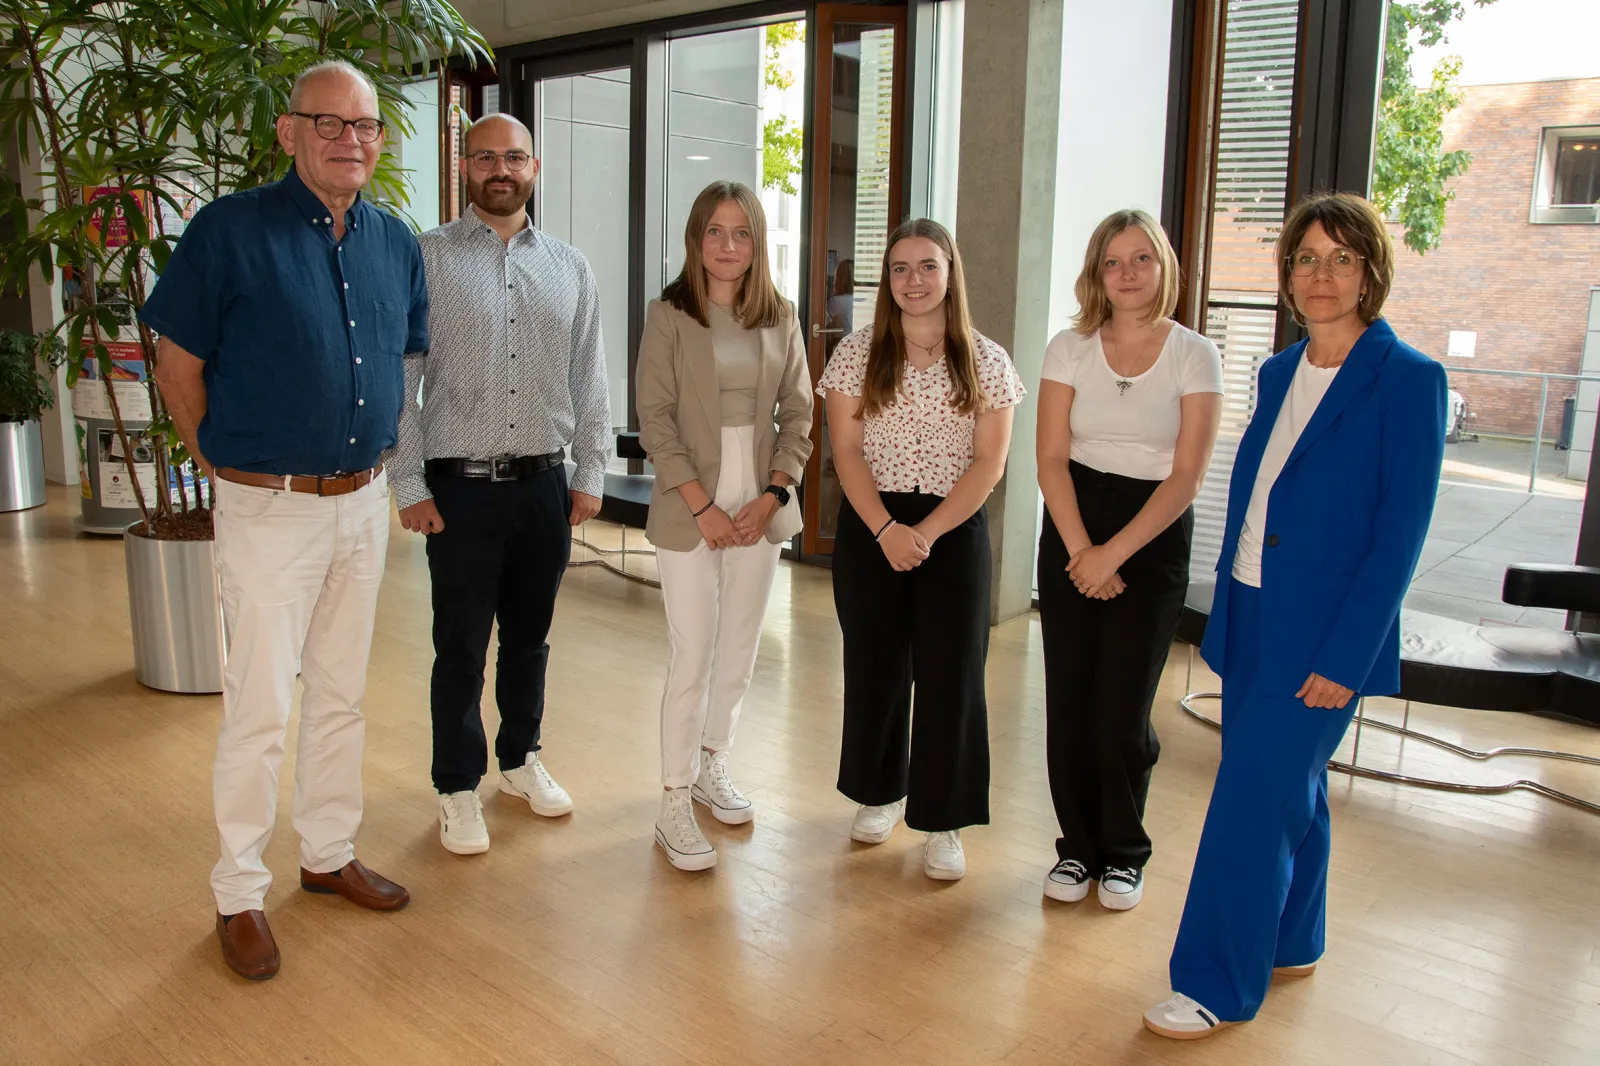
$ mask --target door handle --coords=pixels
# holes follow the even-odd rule
[[[811,327],[811,336],[815,338],[826,335],[837,334],[842,334],[846,332],[843,328],[833,329],[828,329],[824,328],[819,324],[813,323]]]

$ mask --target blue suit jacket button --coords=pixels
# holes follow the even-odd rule
[[[1268,535],[1264,542],[1267,547],[1276,547],[1279,543],[1279,539],[1277,535]]]

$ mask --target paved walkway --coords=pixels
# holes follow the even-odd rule
[[[1430,533],[1405,605],[1411,608],[1478,624],[1490,623],[1565,628],[1565,612],[1517,607],[1500,602],[1501,585],[1506,567],[1519,562],[1571,564],[1574,560],[1583,500],[1569,496],[1530,495],[1523,491],[1460,481],[1448,473],[1440,490]]]

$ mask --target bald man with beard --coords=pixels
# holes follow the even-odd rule
[[[387,457],[403,527],[425,535],[432,589],[434,660],[430,692],[433,733],[432,782],[439,795],[440,842],[450,852],[473,855],[488,850],[489,837],[477,788],[487,769],[487,745],[480,704],[491,627],[499,625],[496,696],[501,721],[495,745],[501,791],[520,798],[544,818],[566,816],[574,805],[539,760],[549,633],[555,600],[571,552],[571,528],[598,513],[610,449],[611,424],[597,285],[590,265],[580,251],[533,228],[526,209],[539,169],[528,128],[508,114],[485,117],[468,129],[461,167],[471,205],[463,216],[420,237],[430,296],[431,350],[406,359],[405,396],[396,445]],[[569,446],[575,466],[570,486],[564,460]]]

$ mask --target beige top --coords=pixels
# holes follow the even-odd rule
[[[710,493],[718,483],[721,464],[722,392],[718,384],[718,365],[710,329],[660,299],[649,303],[636,366],[636,399],[641,441],[654,467],[654,484],[646,532],[653,545],[675,551],[692,551],[702,540],[695,520],[676,487],[695,479]],[[778,325],[744,332],[755,340],[759,354],[753,444],[756,485],[766,485],[773,470],[783,470],[798,485],[811,449],[812,394],[803,333],[793,307],[786,305]],[[778,544],[793,537],[802,526],[797,492],[769,523],[766,539]]]
[[[711,303],[708,318],[717,370],[722,427],[752,426],[756,420],[757,390],[761,356],[759,332],[746,329],[732,313],[718,304]]]

